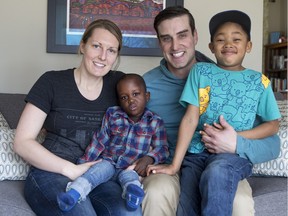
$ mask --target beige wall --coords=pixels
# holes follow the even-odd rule
[[[269,2],[269,18],[268,22],[269,28],[269,32],[277,31],[281,31],[283,33],[281,34],[287,35],[287,0],[278,0],[274,2]]]
[[[16,0],[10,0],[1,2],[0,13],[0,24],[1,28],[0,47],[0,92],[21,93],[27,93],[33,84],[40,75],[47,70],[60,69],[64,69],[70,67],[76,67],[79,63],[80,57],[75,54],[56,54],[46,53],[46,34],[47,12],[47,1],[43,0],[30,0],[26,1]],[[213,58],[208,49],[209,36],[208,31],[208,23],[211,16],[220,11],[227,9],[239,9],[245,11],[251,16],[252,22],[252,29],[253,51],[247,57],[245,61],[245,66],[260,70],[262,66],[262,34],[263,0],[244,0],[240,1],[234,0],[219,0],[215,1],[207,0],[184,0],[184,6],[190,10],[194,16],[196,23],[200,39],[196,48]],[[141,74],[158,65],[161,58],[157,57],[143,57],[121,56],[121,62],[120,69],[127,73],[134,72]]]

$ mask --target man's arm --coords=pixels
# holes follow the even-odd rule
[[[220,117],[220,124],[222,127],[222,131],[212,126],[208,125],[204,126],[204,132],[202,137],[202,141],[204,142],[207,149],[212,153],[237,153],[240,157],[248,159],[254,164],[268,161],[274,159],[278,157],[280,152],[280,140],[278,136],[274,135],[266,138],[253,140],[251,139],[247,139],[237,134],[233,127],[228,124],[223,117]]]
[[[245,138],[239,135],[237,137],[237,145],[236,152],[240,157],[249,159],[253,164],[261,163],[264,162],[275,159],[279,156],[280,150],[280,139],[277,134],[266,138],[253,140]]]

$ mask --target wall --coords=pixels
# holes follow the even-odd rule
[[[283,35],[287,36],[287,0],[276,0],[273,2],[269,2],[269,19],[268,26],[269,24],[268,31],[270,32],[277,31],[281,31]]]
[[[64,69],[70,67],[75,67],[80,63],[80,57],[75,54],[56,54],[46,53],[46,34],[47,12],[47,1],[41,0],[31,0],[27,1],[15,0],[1,1],[0,14],[0,24],[1,28],[0,47],[0,92],[21,93],[27,93],[33,84],[44,71],[56,69]],[[232,0],[219,0],[215,1],[207,0],[184,0],[184,6],[190,10],[194,16],[200,38],[197,48],[214,59],[208,48],[209,37],[208,30],[208,23],[211,16],[220,11],[227,9],[239,9],[245,11],[251,16],[252,22],[252,29],[253,51],[247,57],[245,61],[245,66],[253,68],[260,71],[262,67],[262,55],[258,55],[262,52],[262,34],[263,0],[244,0],[240,1]],[[141,74],[158,65],[161,57],[143,57],[121,56],[121,62],[120,69],[127,73],[134,72]]]

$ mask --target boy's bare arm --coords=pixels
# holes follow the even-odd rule
[[[248,139],[262,139],[273,135],[277,133],[279,129],[279,120],[272,120],[274,121],[270,121],[264,122],[261,124],[249,130],[242,131],[240,132],[236,132],[240,135]]]

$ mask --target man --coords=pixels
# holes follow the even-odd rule
[[[194,49],[198,41],[197,31],[195,28],[194,18],[188,10],[179,6],[165,8],[155,18],[154,25],[162,52],[164,57],[161,61],[159,66],[144,74],[144,78],[151,96],[148,107],[163,118],[167,132],[170,156],[167,162],[168,164],[173,157],[177,138],[179,124],[185,112],[185,108],[179,104],[179,99],[182,93],[189,71],[196,62],[213,62],[202,54]],[[222,126],[223,130],[220,131],[210,126],[207,126],[206,135],[202,136],[203,141],[209,144],[211,151],[218,153],[234,153],[238,154],[242,157],[247,158],[253,163],[257,163],[273,159],[279,155],[280,147],[280,141],[277,135],[275,136],[260,140],[248,140],[238,135],[233,128],[224,121]],[[165,174],[152,174],[147,177],[143,181],[145,193],[146,193],[142,206],[144,216],[158,215],[159,216],[175,216],[179,199],[180,190],[179,175],[170,176]],[[246,179],[239,183],[234,202],[233,216],[248,215],[254,215],[254,204],[252,196],[252,191]]]

